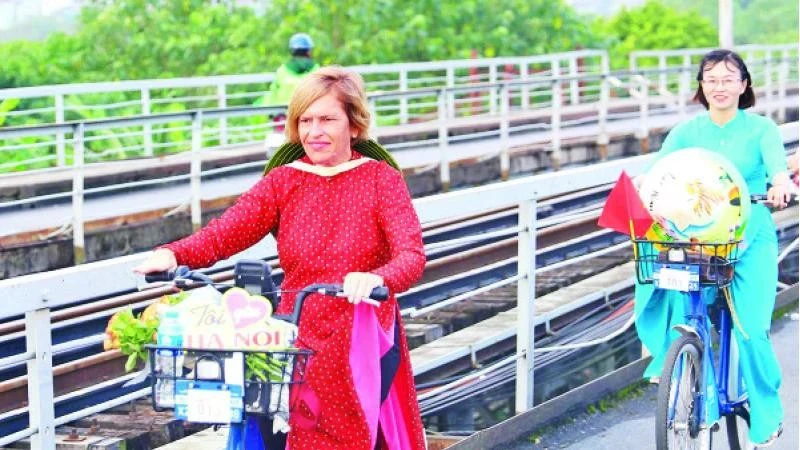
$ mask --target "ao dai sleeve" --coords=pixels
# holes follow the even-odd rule
[[[379,223],[384,233],[390,252],[390,259],[388,263],[372,272],[381,276],[385,284],[394,294],[405,291],[420,278],[423,272],[426,259],[423,245],[420,222],[413,206],[409,192],[400,172],[383,163],[378,173],[378,215]]]
[[[764,125],[764,129],[759,143],[762,161],[764,162],[768,181],[772,181],[775,175],[779,173],[788,171],[785,154],[785,150],[779,128],[772,120],[765,118]]]
[[[278,216],[274,177],[270,174],[262,179],[238,199],[236,203],[224,212],[219,218],[211,220],[206,226],[188,237],[164,246],[175,253],[178,264],[187,265],[193,268],[208,267],[220,260],[228,258],[260,241],[276,225]]]

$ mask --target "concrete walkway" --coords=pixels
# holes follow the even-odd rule
[[[592,414],[582,413],[571,418],[571,423],[548,429],[505,447],[504,450],[551,450],[555,449],[576,450],[655,450],[654,419],[657,391],[656,386],[648,386],[641,395],[618,404],[605,412]],[[800,362],[800,354],[798,348],[799,330],[798,313],[795,311],[775,321],[772,330],[773,345],[777,353],[782,368],[783,380],[780,391],[785,411],[784,432],[780,439],[769,450],[797,450],[800,446],[800,435],[798,431],[798,366]],[[713,450],[729,449],[724,424],[719,431],[713,435]]]

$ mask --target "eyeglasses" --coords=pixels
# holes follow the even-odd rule
[[[721,85],[723,89],[729,89],[739,84],[744,80],[732,78],[725,78],[723,79],[704,79],[700,81],[700,82],[704,88],[711,89]]]

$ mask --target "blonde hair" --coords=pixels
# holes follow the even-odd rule
[[[370,114],[365,93],[363,79],[358,73],[338,66],[328,66],[313,72],[305,77],[295,89],[288,106],[287,121],[285,133],[288,141],[294,143],[299,143],[298,123],[301,115],[318,99],[332,92],[342,104],[351,126],[359,132],[352,143],[368,140],[368,131],[370,123]]]

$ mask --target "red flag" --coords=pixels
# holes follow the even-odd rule
[[[643,236],[653,223],[653,219],[643,204],[629,176],[623,171],[608,197],[598,220],[598,225],[605,228],[609,228],[627,235]]]

